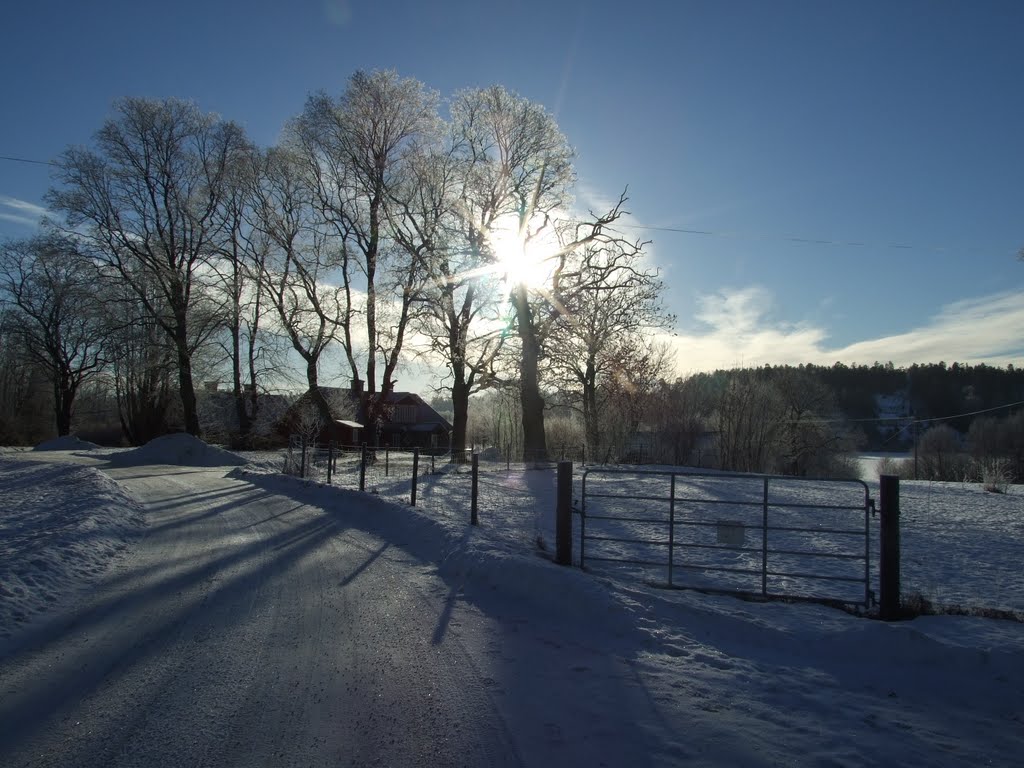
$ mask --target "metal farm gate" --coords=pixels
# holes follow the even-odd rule
[[[816,480],[779,476],[590,468],[583,472],[580,524],[580,566],[592,570],[611,570],[674,587],[742,595],[844,603],[868,607],[872,604],[870,518],[875,509],[866,484],[858,480]]]

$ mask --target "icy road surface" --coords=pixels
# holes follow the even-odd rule
[[[293,765],[496,766],[545,761],[544,754],[521,754],[494,698],[516,696],[516,681],[507,679],[510,664],[529,665],[533,650],[549,641],[530,632],[519,635],[516,620],[491,618],[467,603],[435,574],[435,569],[367,532],[346,527],[343,517],[225,476],[227,470],[156,466],[107,470],[145,506],[148,528],[130,553],[77,605],[19,637],[17,646],[0,651],[0,766],[289,766]],[[512,705],[543,734],[543,702],[522,701]],[[591,748],[576,743],[598,766],[610,741],[598,738]],[[627,735],[631,719],[622,710],[624,723],[609,739]],[[562,735],[551,725],[546,736],[556,750]],[[538,693],[535,682],[522,693]]]

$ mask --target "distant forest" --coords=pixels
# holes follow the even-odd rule
[[[983,364],[974,365],[942,362],[911,366],[907,368],[895,367],[892,363],[849,366],[838,362],[829,367],[813,365],[780,366],[745,369],[752,376],[768,379],[787,369],[801,371],[819,381],[834,394],[836,407],[844,417],[860,426],[868,449],[897,449],[913,442],[909,429],[894,440],[884,417],[896,414],[879,412],[876,396],[902,396],[906,410],[898,415],[909,421],[942,422],[966,436],[976,416],[1006,417],[1024,404],[1024,371],[1011,365],[1001,368]],[[733,375],[736,371],[716,371],[711,378]]]

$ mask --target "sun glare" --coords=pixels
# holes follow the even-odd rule
[[[495,272],[508,286],[523,285],[531,289],[541,289],[547,284],[554,268],[553,257],[557,251],[557,245],[553,236],[547,237],[541,236],[525,241],[515,229],[502,228],[495,231],[490,238],[491,246],[496,257]]]

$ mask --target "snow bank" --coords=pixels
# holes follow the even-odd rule
[[[94,443],[80,439],[76,436],[71,435],[56,438],[42,443],[34,447],[32,451],[55,451],[78,450],[91,450],[101,447]]]
[[[43,464],[38,462],[0,459],[0,574],[0,638],[10,637],[16,629],[94,580],[107,569],[111,561],[143,524],[140,506],[123,492],[117,484],[94,468]]]
[[[180,433],[159,437],[136,449],[119,453],[110,458],[111,465],[120,467],[154,465],[171,465],[201,467],[240,466],[246,464],[246,460],[230,452],[210,445],[191,435]]]

